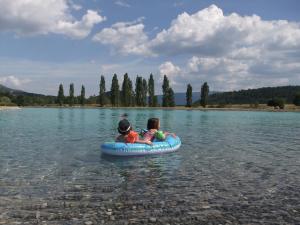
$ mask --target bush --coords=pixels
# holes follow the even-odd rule
[[[5,96],[1,97],[0,98],[0,106],[15,106],[15,104],[11,102],[11,99],[9,97]]]
[[[11,103],[11,102],[10,98],[9,98],[5,96],[1,97],[0,98],[0,103],[4,103],[3,104],[7,103],[7,104]]]
[[[275,98],[273,99],[268,101],[267,105],[270,106],[275,107],[279,107],[280,109],[284,109],[285,105],[285,103],[284,99],[280,98]]]
[[[294,102],[293,100],[294,105],[299,106],[300,106],[300,93],[298,93],[295,95]]]

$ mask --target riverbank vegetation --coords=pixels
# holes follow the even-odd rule
[[[209,93],[209,86],[206,81],[201,87],[194,87],[190,84],[187,85],[186,93],[174,93],[167,76],[163,76],[163,81],[161,88],[162,95],[157,95],[155,91],[154,78],[151,73],[148,79],[138,76],[136,77],[134,83],[127,74],[124,74],[122,83],[119,83],[118,76],[114,73],[110,88],[106,87],[105,77],[101,75],[98,94],[88,97],[85,96],[85,86],[82,84],[80,94],[81,95],[75,96],[75,87],[73,83],[70,84],[68,92],[65,96],[63,84],[59,84],[57,96],[47,96],[39,94],[29,93],[8,88],[0,84],[0,106],[66,106],[70,107],[75,106],[84,106],[115,107],[167,107],[184,106],[188,108],[194,107],[223,108],[230,108],[235,105],[247,105],[251,108],[260,108],[261,105],[265,106],[283,109],[288,104],[293,104],[300,107],[300,86],[263,87],[263,88],[224,92],[217,92]],[[192,90],[201,90],[200,94],[195,95]],[[181,101],[177,100],[181,97]]]

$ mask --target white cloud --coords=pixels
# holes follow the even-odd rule
[[[259,58],[243,59],[239,59],[227,57],[201,57],[193,56],[184,64],[180,67],[177,66],[177,71],[181,71],[175,76],[168,76],[172,83],[176,85],[177,90],[184,91],[187,83],[191,83],[193,87],[199,90],[204,81],[208,82],[212,90],[222,91],[231,90],[236,90],[248,88],[254,88],[266,86],[294,85],[300,83],[300,63],[288,60],[276,59],[272,59],[272,61],[262,60]],[[168,62],[169,65],[173,65],[172,62]]]
[[[256,86],[282,85],[299,83],[300,65],[300,23],[283,20],[264,20],[257,15],[243,16],[233,13],[226,16],[222,10],[214,4],[193,14],[185,13],[179,14],[171,23],[169,27],[157,33],[151,40],[145,31],[144,23],[140,22],[136,24],[117,23],[121,26],[114,25],[101,31],[98,41],[104,44],[112,46],[114,50],[122,54],[127,55],[157,56],[161,58],[166,55],[171,60],[175,58],[188,61],[185,65],[180,62],[180,67],[176,66],[170,61],[162,64],[158,69],[160,73],[170,73],[171,80],[179,85],[188,82],[196,84],[205,79],[215,85],[216,89],[224,90],[246,88]],[[126,36],[127,32],[131,34]]]
[[[77,11],[81,10],[82,8],[82,6],[81,5],[77,4],[72,0],[68,0],[69,4],[70,4],[71,8]]]
[[[168,61],[164,63],[159,66],[159,71],[162,76],[164,75],[171,76],[178,75],[180,72],[181,71],[179,67],[174,65],[172,62]]]
[[[13,32],[20,36],[25,35],[35,35],[52,33],[65,35],[72,38],[79,39],[85,38],[90,32],[94,25],[104,21],[106,18],[98,14],[98,12],[92,10],[88,10],[81,20],[76,20],[71,13],[72,8],[78,10],[80,6],[73,3],[73,2],[66,0],[13,0],[15,1],[7,0],[0,0],[0,31],[6,31]]]
[[[196,54],[200,56],[211,57],[216,57],[225,56],[229,54],[249,54],[249,50],[254,54],[258,54],[260,50],[265,51],[300,51],[300,24],[283,20],[265,21],[256,15],[250,16],[241,16],[235,13],[228,15],[224,15],[222,9],[212,5],[191,15],[185,12],[179,15],[172,22],[169,28],[161,31],[151,41],[144,31],[144,24],[141,22],[134,24],[121,22],[114,25],[110,28],[105,28],[93,38],[104,44],[119,48],[121,44],[132,46],[134,42],[134,51],[130,48],[121,48],[121,53],[125,54],[148,55],[171,55]],[[119,37],[118,41],[113,40],[109,41],[107,37],[111,38],[112,34],[127,34],[123,30],[127,31],[131,30],[131,38],[123,37]],[[104,41],[100,41],[100,37],[104,37]]]
[[[144,31],[144,26],[141,22],[144,18],[140,18],[135,21],[131,22],[121,22],[113,24],[111,28],[105,28],[100,32],[96,34],[93,38],[94,41],[99,42],[106,45],[110,45],[114,46],[114,50],[120,53],[125,55],[132,54],[136,54],[138,55],[143,54],[147,55],[148,54],[146,46],[144,44],[148,42],[148,38]]]
[[[166,75],[167,75],[171,85],[175,86],[176,89],[178,86],[177,80],[178,81],[182,80],[181,71],[181,69],[177,66],[172,63],[173,62],[168,61],[166,62],[165,62],[159,66],[160,82],[164,81],[163,80],[163,76]]]
[[[161,53],[173,55],[182,54],[198,54],[204,56],[212,56],[216,57],[226,55],[241,48],[261,48],[270,51],[274,51],[300,49],[300,24],[282,20],[274,21],[263,21],[260,17],[255,15],[251,16],[241,16],[235,13],[228,15],[224,15],[222,10],[216,6],[213,5],[205,9],[201,10],[194,14],[182,13],[176,19],[172,21],[171,26],[167,29],[160,32],[149,44],[149,48],[156,53]]]
[[[115,0],[115,4],[122,7],[127,7],[127,8],[131,7],[131,5],[127,3],[126,2],[121,0],[117,0],[116,2]]]
[[[0,77],[0,83],[4,85],[7,85],[9,87],[14,87],[19,88],[23,86],[23,85],[28,83],[31,81],[28,79],[21,79],[11,75],[12,76],[6,76]]]

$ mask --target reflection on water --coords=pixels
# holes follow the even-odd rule
[[[299,190],[300,186],[300,153],[299,149],[300,137],[300,113],[232,112],[213,112],[164,110],[94,109],[24,109],[12,112],[4,111],[0,113],[0,224],[45,224],[72,224],[146,224],[150,222],[163,224],[299,224],[300,200]],[[141,157],[112,157],[101,155],[99,146],[102,142],[113,140],[117,134],[116,127],[121,115],[126,112],[134,128],[145,128],[148,117],[160,117],[163,130],[173,131],[181,137],[183,145],[176,153]]]

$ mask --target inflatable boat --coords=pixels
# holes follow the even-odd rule
[[[176,151],[181,145],[181,142],[179,137],[174,137],[170,135],[169,134],[164,141],[158,141],[154,140],[152,145],[142,144],[138,143],[134,143],[110,142],[106,142],[101,145],[101,149],[102,153],[111,155],[120,156],[132,156],[145,155],[158,154],[172,152]]]

